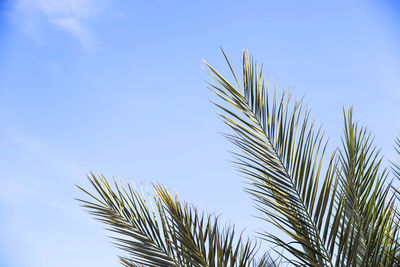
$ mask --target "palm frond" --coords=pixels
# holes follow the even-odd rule
[[[397,180],[398,181],[400,181],[400,160],[399,160],[395,162],[391,162],[391,171],[394,176]],[[395,140],[395,147],[394,147],[397,154],[398,155],[400,156],[400,137],[397,137]],[[392,186],[395,196],[396,197],[399,202],[400,200],[400,191],[396,186]]]
[[[349,232],[343,235],[338,239],[342,242],[345,238],[350,238],[352,242],[346,243],[346,247],[342,253],[338,254],[337,262],[345,265],[360,266],[365,266],[369,264],[373,266],[393,266],[386,264],[395,262],[397,265],[399,260],[392,256],[395,249],[396,251],[396,240],[398,233],[396,222],[395,211],[393,204],[393,199],[390,195],[390,183],[387,182],[387,173],[385,169],[382,170],[382,157],[373,142],[371,135],[364,127],[360,127],[353,121],[352,110],[350,108],[346,115],[344,111],[344,137],[342,140],[342,147],[339,151],[340,167],[339,177],[340,189],[340,194],[344,200],[344,204],[342,222],[340,227]],[[344,246],[339,243],[339,247]]]
[[[149,266],[179,266],[179,259],[172,248],[170,240],[166,239],[163,233],[163,224],[156,217],[153,210],[149,209],[145,198],[141,197],[137,190],[129,185],[127,189],[120,187],[115,184],[115,191],[103,176],[96,177],[93,173],[88,176],[90,182],[100,197],[94,196],[84,189],[78,186],[83,191],[91,197],[91,201],[83,200],[79,199],[85,209],[99,221],[107,225],[107,229],[118,235],[114,237],[115,244],[127,254],[127,257],[121,257],[121,262],[128,266],[142,265]]]
[[[104,177],[91,174],[89,180],[100,197],[96,197],[80,187],[79,188],[91,197],[91,201],[79,200],[84,208],[99,221],[106,224],[109,230],[117,234],[113,236],[116,245],[124,251],[126,255],[120,257],[123,266],[191,266],[195,267],[212,266],[224,267],[228,266],[235,267],[260,266],[258,267],[274,266],[274,262],[267,256],[260,260],[255,259],[258,251],[257,246],[248,240],[236,236],[233,228],[220,229],[217,217],[200,213],[194,208],[185,203],[181,203],[178,198],[172,198],[166,189],[159,185],[155,186],[154,204],[155,208],[150,208],[146,200],[135,188],[128,184],[127,190],[123,184],[115,184],[113,189]]]
[[[285,248],[294,258],[287,258],[292,264],[302,266],[306,265],[317,266],[333,265],[334,254],[339,220],[331,221],[333,215],[339,207],[335,203],[338,186],[334,179],[335,173],[335,161],[333,155],[324,173],[322,168],[326,145],[321,128],[317,128],[310,118],[308,110],[301,100],[291,101],[291,96],[284,93],[281,97],[277,97],[276,90],[272,98],[270,95],[268,81],[264,81],[261,68],[244,51],[243,56],[243,85],[241,86],[225,55],[226,60],[238,85],[233,85],[208,63],[209,74],[214,78],[216,84],[209,83],[209,88],[222,99],[225,104],[214,103],[221,111],[220,115],[224,122],[235,132],[226,136],[242,151],[237,156],[236,167],[248,178],[249,184],[247,190],[254,198],[260,211],[265,215],[267,220],[291,238],[294,242],[288,242],[276,235],[269,233],[265,233],[268,239],[279,246]],[[320,183],[321,177],[325,179]]]

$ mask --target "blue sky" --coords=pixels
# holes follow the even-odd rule
[[[73,185],[78,184],[86,186],[85,174],[91,171],[117,177],[150,187],[151,182],[160,182],[201,209],[223,215],[222,221],[235,223],[240,230],[246,227],[248,234],[263,228],[264,224],[252,216],[257,214],[243,189],[243,181],[231,166],[229,150],[234,149],[220,133],[227,132],[208,99],[213,97],[203,82],[210,79],[204,71],[203,58],[225,73],[229,73],[219,50],[221,45],[239,71],[242,49],[247,49],[269,72],[272,79],[278,78],[279,88],[294,87],[294,95],[304,96],[312,111],[313,118],[323,125],[332,147],[339,144],[342,127],[342,107],[354,106],[356,119],[370,128],[388,160],[393,159],[393,141],[400,129],[400,5],[387,1],[269,1],[126,1],[104,0],[3,0],[0,5],[0,209],[0,266],[52,266],[118,266],[117,252],[109,243],[101,226],[84,213],[73,198],[82,196]]]

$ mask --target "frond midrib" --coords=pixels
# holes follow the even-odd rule
[[[253,121],[257,123],[257,125],[261,130],[261,131],[264,135],[265,139],[269,142],[269,145],[274,149],[272,149],[281,166],[290,182],[295,192],[297,197],[301,200],[300,202],[306,214],[307,218],[311,223],[314,233],[322,247],[327,259],[331,266],[333,266],[332,260],[323,242],[322,241],[320,234],[314,222],[305,205],[304,201],[293,182],[293,180],[281,157],[273,144],[271,140],[271,138],[266,132],[262,126],[262,124],[254,112],[250,107],[250,104],[247,99],[242,95],[241,95],[243,99],[247,105],[248,111],[250,111],[252,116],[254,120]]]

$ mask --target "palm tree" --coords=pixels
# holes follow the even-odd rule
[[[351,109],[343,111],[344,133],[341,146],[325,157],[327,145],[322,129],[311,120],[309,110],[301,100],[292,99],[291,95],[286,93],[278,94],[276,88],[271,96],[268,80],[263,79],[262,69],[247,53],[243,53],[243,79],[239,80],[226,56],[222,51],[233,76],[233,84],[210,65],[205,63],[213,80],[207,85],[218,97],[214,104],[221,110],[219,115],[231,131],[226,136],[239,150],[234,154],[236,167],[247,179],[246,190],[255,202],[263,223],[272,225],[281,231],[280,235],[265,231],[258,237],[270,243],[272,253],[262,254],[255,242],[236,235],[233,228],[221,227],[217,217],[200,212],[194,207],[171,196],[162,185],[154,185],[154,200],[150,201],[132,185],[114,182],[112,187],[102,175],[89,174],[89,179],[95,190],[96,195],[80,187],[88,196],[89,200],[79,200],[84,208],[112,231],[115,244],[125,252],[120,261],[125,266],[272,266],[280,265],[301,266],[400,266],[399,213],[396,206],[400,193],[392,184],[393,177],[400,178],[400,166],[393,164],[385,168],[382,157],[367,129],[354,122]],[[397,151],[400,152],[400,140],[397,140]]]

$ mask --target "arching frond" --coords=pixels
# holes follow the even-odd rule
[[[398,265],[400,261],[393,255],[397,253],[397,243],[398,229],[393,202],[390,192],[390,185],[387,181],[387,174],[386,170],[382,168],[382,157],[373,142],[371,135],[364,127],[360,127],[353,121],[352,108],[346,114],[344,111],[344,136],[342,140],[342,148],[339,150],[340,166],[339,178],[340,182],[340,193],[344,200],[343,216],[341,226],[344,233],[347,228],[349,232],[340,237],[340,243],[346,238],[350,238],[351,242],[346,244],[342,252],[338,256],[336,264],[356,266],[389,266]]]
[[[400,158],[397,161],[391,162],[391,171],[397,181],[400,181]],[[400,157],[400,137],[397,137],[395,140],[395,147],[394,147],[397,154]],[[395,196],[399,202],[400,200],[400,189],[396,186],[392,186],[392,188],[394,191]]]
[[[283,94],[280,98],[275,92],[271,98],[268,81],[263,80],[262,71],[246,52],[243,55],[243,86],[226,60],[236,81],[235,87],[216,70],[208,64],[209,72],[216,82],[209,84],[210,89],[220,97],[223,103],[214,103],[221,111],[220,115],[223,120],[233,131],[228,137],[242,152],[237,154],[237,167],[248,179],[250,186],[246,189],[255,199],[258,207],[266,216],[267,220],[291,238],[294,242],[288,242],[276,235],[266,232],[268,239],[279,246],[284,248],[293,256],[288,259],[292,264],[300,266],[308,265],[317,266],[333,265],[339,219],[333,220],[333,215],[340,208],[335,201],[338,187],[335,181],[335,161],[333,155],[328,163],[327,168],[323,171],[324,154],[326,146],[321,128],[317,128],[310,118],[309,112],[301,100],[291,101],[290,95]]]
[[[177,198],[172,198],[166,189],[159,185],[155,186],[154,210],[151,205],[134,187],[115,184],[113,189],[103,176],[97,177],[91,173],[89,179],[99,196],[94,196],[84,189],[78,187],[91,197],[91,201],[85,200],[79,200],[84,208],[99,221],[106,224],[109,230],[117,234],[113,236],[116,245],[124,251],[125,255],[121,257],[121,262],[126,266],[164,266],[223,267],[227,266],[236,267],[253,267],[275,266],[268,256],[260,260],[256,259],[257,246],[248,240],[236,236],[233,228],[220,229],[217,217],[200,213],[194,208],[185,203],[181,203]]]

